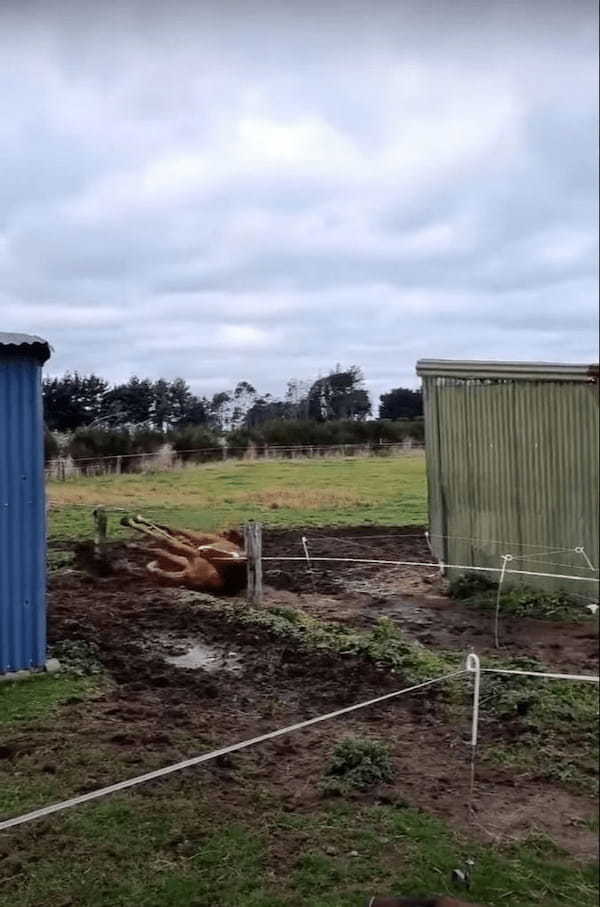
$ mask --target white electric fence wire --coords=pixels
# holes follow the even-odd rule
[[[433,557],[435,556],[431,544],[431,538],[440,538],[448,540],[470,541],[475,543],[474,547],[484,550],[488,549],[490,545],[504,544],[516,548],[523,548],[530,547],[544,549],[530,554],[514,555],[514,559],[525,560],[532,560],[533,555],[539,556],[539,562],[544,563],[541,559],[554,554],[567,553],[582,553],[582,548],[562,547],[558,548],[550,546],[535,545],[531,546],[525,543],[494,541],[482,539],[469,539],[465,537],[447,536],[430,533],[427,531],[417,534],[399,533],[392,535],[385,534],[353,536],[348,535],[338,536],[326,536],[308,537],[309,542],[316,544],[320,541],[330,541],[359,544],[364,540],[394,540],[399,541],[409,538],[424,538]],[[589,563],[590,569],[596,569]]]
[[[380,565],[419,567],[429,567],[462,570],[470,572],[483,572],[502,573],[502,568],[489,567],[459,564],[443,564],[439,562],[423,562],[360,558],[311,556],[311,560],[313,564],[317,562],[344,563],[356,563]],[[588,582],[598,584],[599,578],[576,576],[572,575],[507,569],[505,573],[513,575],[534,576]],[[291,556],[269,556],[261,558],[265,561],[295,562],[305,561],[305,557]]]
[[[353,541],[359,543],[363,540],[375,540],[379,539],[400,541],[407,538],[423,538],[423,533],[405,533],[401,532],[394,534],[362,535],[358,536],[345,535],[341,536],[327,536],[321,535],[313,537],[308,537],[309,541],[316,543],[323,540],[340,542]]]
[[[598,569],[594,567],[583,546],[579,546],[574,549],[576,553],[581,554],[585,560],[589,569],[594,570]]]
[[[481,543],[480,547],[484,548],[490,545],[506,545],[515,549],[524,548],[533,548],[542,549],[548,554],[574,551],[572,547],[557,548],[553,546],[502,540],[493,540],[480,537],[466,537],[446,535],[427,532],[429,538],[440,538],[440,539]],[[352,539],[360,540],[365,539],[390,539],[401,540],[407,538],[422,538],[424,533],[406,533],[400,532],[393,534],[386,534],[351,536],[347,535],[341,536],[323,536],[307,537],[310,542],[322,540],[335,541],[348,541]],[[118,512],[131,513],[133,509],[131,505],[127,507],[109,506],[101,503],[94,505],[67,501],[61,502],[49,500],[48,506],[58,509],[65,508],[69,509],[80,508],[91,512],[95,507],[102,507],[108,512]],[[165,505],[161,507],[150,508],[144,507],[144,511],[153,513],[171,509],[177,509],[177,505]]]
[[[493,544],[504,545],[516,548],[526,548],[528,547],[548,550],[556,546],[551,546],[514,541],[488,539],[480,537],[465,537],[444,535],[431,533],[431,537],[452,540],[475,542],[482,542],[488,545]],[[566,547],[558,550],[566,551],[570,551],[574,549]]]
[[[534,552],[535,557],[528,553],[517,555],[513,554],[513,560],[518,561],[526,560],[529,563],[538,563],[550,566],[581,569],[591,570],[595,572],[599,572],[593,565],[582,547],[577,547],[572,549],[557,549],[544,552]],[[582,555],[586,562],[586,567],[580,567],[572,563],[565,563],[546,560],[549,556],[560,553],[567,554]]]
[[[568,681],[576,681],[600,683],[600,676],[596,675],[582,675],[546,672],[539,672],[520,670],[516,670],[493,668],[481,668],[482,672],[510,675],[529,676],[533,677],[557,679]]]
[[[313,718],[234,744],[224,747],[106,787],[9,819],[0,822],[0,831],[39,819],[95,799],[157,779],[173,773],[258,744],[303,729],[321,722],[407,694],[465,674],[465,670],[461,670],[423,682],[401,690],[396,691]]]
[[[534,556],[538,562],[543,562],[543,559],[556,554],[573,552],[575,549],[567,549],[562,548],[558,549],[552,549],[542,552],[527,553],[519,555],[513,555],[514,559],[519,560],[531,560]]]
[[[596,568],[585,566],[581,566],[577,564],[551,561],[546,560],[542,558],[532,558],[526,555],[522,556],[513,555],[514,560],[527,561],[528,564],[540,564],[548,566],[552,566],[562,568],[583,570],[597,572]]]

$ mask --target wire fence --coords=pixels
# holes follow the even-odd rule
[[[471,764],[469,802],[471,806],[475,783],[475,765],[478,742],[478,732],[480,709],[480,693],[481,673],[508,674],[574,682],[598,683],[600,679],[597,675],[578,675],[549,672],[512,671],[490,667],[482,668],[478,657],[473,651],[467,657],[464,668],[372,699],[348,706],[245,740],[136,776],[24,814],[0,821],[0,832],[43,818],[109,795],[165,777],[169,775],[266,742],[282,736],[294,733],[323,722],[409,694],[455,678],[473,674],[474,691],[471,715],[471,733],[470,746]]]
[[[593,566],[584,548],[580,546],[559,548],[546,546],[550,555],[558,552],[584,556],[584,563],[574,564],[563,564],[559,562],[537,561],[545,566],[554,566],[570,568],[570,573],[517,569],[509,568],[508,564],[514,560],[536,561],[526,554],[519,558],[503,554],[500,567],[471,564],[452,564],[437,560],[425,561],[380,558],[316,555],[309,550],[309,542],[333,541],[362,547],[366,541],[416,539],[420,538],[425,540],[436,535],[427,532],[406,533],[401,530],[395,534],[385,534],[353,536],[300,536],[300,542],[303,554],[299,555],[261,555],[261,562],[306,563],[314,587],[313,564],[359,564],[367,566],[422,568],[434,568],[442,575],[449,570],[478,573],[499,574],[498,595],[501,590],[505,576],[533,577],[541,579],[553,579],[591,583],[597,587],[600,583],[600,570]],[[106,513],[131,514],[133,507],[103,506],[93,507],[88,504],[49,501],[47,509],[81,509],[89,512],[91,517],[100,509]],[[146,513],[163,513],[168,507],[153,509],[143,508]],[[522,546],[535,548],[537,554],[545,546],[539,545]],[[573,573],[577,569],[588,575]],[[451,536],[438,536],[447,539],[455,538]],[[520,544],[505,542],[513,545]]]
[[[46,465],[46,478],[62,481],[75,477],[176,470],[192,465],[233,461],[314,459],[321,458],[390,457],[424,453],[424,444],[408,438],[397,442],[377,442],[325,445],[314,444],[294,445],[251,444],[244,447],[221,446],[176,450],[164,445],[157,451],[101,456],[52,458]]]

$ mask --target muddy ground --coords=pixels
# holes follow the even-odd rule
[[[51,578],[49,642],[71,639],[93,642],[116,685],[93,703],[74,704],[69,711],[68,726],[57,731],[56,752],[60,749],[59,737],[103,740],[132,763],[144,764],[147,753],[159,754],[163,762],[243,739],[399,688],[402,678],[367,661],[323,651],[306,651],[273,636],[267,629],[224,618],[210,601],[186,592],[155,587],[142,575],[125,574],[118,562],[128,555],[124,546],[115,546],[111,554],[117,569],[103,577],[73,569],[61,570]],[[473,821],[467,818],[469,697],[466,685],[464,715],[451,724],[442,718],[434,688],[328,722],[206,766],[212,781],[208,795],[244,813],[246,806],[245,787],[249,776],[291,810],[311,810],[319,803],[319,780],[336,741],[349,734],[384,739],[392,748],[396,781],[371,796],[390,803],[415,805],[460,826],[466,825],[479,838],[504,842],[541,830],[579,857],[596,854],[596,839],[588,824],[597,809],[594,801],[530,774],[483,764],[478,768]],[[490,615],[449,600],[431,570],[350,565],[313,566],[312,578],[303,562],[265,562],[265,604],[295,607],[323,620],[365,628],[384,615],[393,619],[411,636],[430,647],[466,652],[471,645],[484,655],[492,650]],[[597,636],[593,623],[556,624],[545,621],[502,619],[502,639],[508,653],[539,658],[558,670],[597,671]],[[424,537],[414,531],[369,529],[308,530],[309,550],[313,555],[430,560]],[[272,531],[264,538],[264,556],[302,555],[301,531]],[[103,765],[86,776],[83,791],[115,779]],[[193,641],[201,644],[196,668],[173,663],[178,656],[188,656]],[[53,742],[46,739],[39,760],[52,763]],[[16,740],[13,756],[25,745],[35,758],[34,743]]]
[[[381,616],[389,617],[411,636],[428,646],[468,652],[471,646],[480,654],[497,653],[494,648],[492,615],[447,597],[447,583],[439,579],[436,569],[356,564],[324,564],[316,561],[311,564],[312,578],[304,562],[265,562],[265,580],[276,593],[268,591],[267,599],[282,602],[282,593],[290,591],[289,604],[298,606],[298,594],[302,609],[323,620],[340,621],[349,625],[366,628],[374,625]],[[597,624],[593,621],[571,623],[503,616],[501,622],[501,646],[511,656],[535,657],[558,670],[598,673],[598,641]],[[378,533],[371,527],[344,530],[310,529],[305,532],[310,556],[317,557],[334,557],[431,562],[432,558],[423,533],[412,528]],[[263,552],[265,556],[303,556],[302,533],[297,531],[281,531],[266,535]]]

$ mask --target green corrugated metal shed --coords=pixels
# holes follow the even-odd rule
[[[420,360],[416,370],[423,380],[431,542],[436,555],[444,564],[501,567],[503,554],[513,555],[509,569],[597,578],[585,557],[598,569],[599,551],[599,415],[598,366],[534,363]],[[598,584],[512,575],[512,580],[564,589],[593,599],[598,593]]]

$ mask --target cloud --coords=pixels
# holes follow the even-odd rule
[[[56,351],[47,368],[93,370],[117,381],[132,373],[186,377],[198,392],[212,392],[245,377],[262,391],[280,392],[289,377],[311,378],[339,363],[362,365],[374,395],[399,384],[415,384],[414,363],[419,356],[589,361],[597,357],[597,10],[585,0],[575,3],[410,3],[253,4],[253,14],[235,3],[115,3],[109,17],[90,4],[5,3],[0,14],[0,95],[5,113],[0,128],[0,311],[5,329],[47,334]]]

